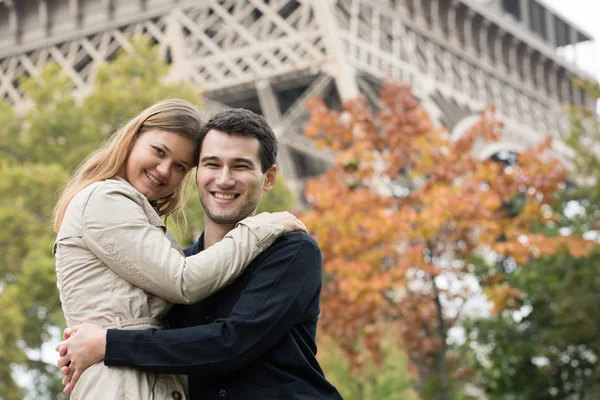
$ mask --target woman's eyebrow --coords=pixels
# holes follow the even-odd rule
[[[169,147],[163,143],[158,141],[156,142],[159,146],[160,145],[170,153],[171,153],[171,151]]]
[[[161,142],[156,141],[158,142],[155,143],[163,147],[168,153],[172,154],[172,152],[168,146]],[[179,162],[186,165],[189,169],[191,166],[192,165],[188,162],[184,160],[180,160],[177,162]]]

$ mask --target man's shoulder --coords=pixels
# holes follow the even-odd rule
[[[302,251],[313,251],[320,252],[319,246],[316,240],[312,237],[306,233],[301,231],[293,231],[285,234],[274,242],[275,243],[265,250],[265,252],[274,251],[281,251],[285,249],[302,248]]]
[[[318,248],[318,244],[314,238],[308,234],[302,231],[291,231],[293,232],[288,232],[283,235],[280,239],[286,239],[292,242],[304,242],[304,241],[308,242],[314,246]]]
[[[269,247],[262,253],[262,256],[276,252],[289,251],[302,248],[302,252],[313,252],[320,253],[320,249],[318,244],[314,238],[304,232],[298,231],[293,231],[285,234],[279,238]],[[197,254],[203,250],[201,244],[203,241],[202,235],[193,245],[184,249],[184,254],[188,257]]]
[[[322,262],[322,255],[317,241],[309,235],[303,232],[293,231],[286,234],[278,239],[254,260],[254,265],[260,265],[264,262],[271,263],[286,263],[291,269],[302,268],[306,269],[308,265],[314,266],[315,271],[320,270]]]

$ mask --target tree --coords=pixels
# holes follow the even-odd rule
[[[576,106],[571,108],[570,113],[571,129],[565,137],[565,141],[573,151],[574,155],[571,159],[573,166],[571,177],[572,184],[568,186],[560,198],[564,205],[575,204],[582,210],[574,215],[564,215],[568,218],[561,223],[576,232],[583,233],[596,231],[600,229],[600,150],[598,146],[600,142],[600,126],[597,111],[584,106]],[[575,85],[584,89],[588,95],[593,99],[592,104],[597,104],[600,97],[600,85],[596,82],[576,80]]]
[[[467,341],[462,349],[468,353],[474,348],[479,356],[470,358],[470,363],[476,371],[477,382],[488,394],[488,398],[539,399],[594,399],[600,397],[600,347],[596,338],[600,335],[600,324],[597,319],[600,282],[597,278],[599,272],[600,250],[597,239],[598,221],[600,216],[600,153],[596,145],[600,137],[595,110],[575,106],[571,111],[572,130],[564,137],[573,152],[569,183],[565,189],[556,193],[556,205],[559,212],[556,222],[542,228],[547,235],[557,235],[561,232],[573,232],[595,239],[596,247],[587,257],[579,258],[562,251],[553,256],[531,260],[525,268],[517,269],[503,276],[509,285],[523,293],[515,309],[495,314],[491,318],[470,320],[467,324]],[[588,90],[592,97],[597,101],[600,90],[597,83],[576,82]]]
[[[381,333],[393,322],[415,372],[415,386],[432,398],[449,399],[456,395],[453,383],[470,373],[468,369],[451,368],[458,360],[447,346],[449,329],[460,320],[462,307],[473,293],[464,283],[474,270],[474,262],[484,252],[493,255],[486,266],[484,290],[497,312],[515,307],[522,293],[502,279],[506,269],[526,264],[529,259],[555,253],[562,248],[578,256],[586,256],[594,244],[576,235],[550,237],[537,229],[558,217],[553,207],[554,193],[565,184],[566,172],[548,153],[552,142],[547,141],[519,155],[518,164],[509,168],[493,160],[479,160],[472,155],[475,141],[498,141],[503,127],[496,119],[493,107],[484,111],[480,122],[458,141],[450,141],[447,131],[435,127],[408,87],[397,83],[387,83],[379,95],[382,108],[375,112],[368,109],[364,98],[344,103],[342,112],[331,110],[320,100],[314,99],[308,104],[311,116],[305,132],[320,145],[329,147],[337,154],[333,170],[306,184],[309,208],[303,219],[322,247],[325,275],[322,327],[339,342],[358,377],[369,359],[381,361]]]
[[[135,40],[133,51],[120,53],[116,59],[100,68],[90,95],[80,100],[73,97],[68,78],[64,77],[56,65],[49,64],[38,77],[31,77],[21,82],[20,86],[33,105],[22,114],[16,114],[9,104],[0,101],[0,172],[3,177],[0,187],[0,221],[4,225],[0,235],[0,294],[0,324],[4,327],[0,334],[0,398],[7,400],[22,399],[27,395],[32,398],[55,398],[63,390],[57,368],[41,358],[43,342],[55,340],[65,326],[57,291],[52,251],[55,235],[52,231],[50,217],[58,193],[77,164],[140,111],[159,100],[170,97],[184,98],[194,104],[201,103],[201,94],[188,84],[164,82],[170,66],[159,58],[157,49],[144,40]],[[185,247],[203,230],[203,212],[194,190],[183,214],[167,221]],[[280,175],[274,190],[264,196],[258,211],[279,211],[293,208],[294,198]],[[32,387],[20,388],[15,379],[16,374],[27,374],[36,384]]]
[[[129,119],[154,102],[167,97],[180,97],[199,104],[200,94],[188,85],[161,83],[169,68],[165,61],[160,61],[156,50],[147,43],[138,41],[131,53],[123,53],[99,70],[94,88],[90,95],[80,101],[74,98],[67,78],[61,75],[58,66],[48,65],[38,77],[31,77],[21,82],[20,86],[33,105],[23,113],[17,115],[8,103],[0,103],[0,172],[3,178],[0,184],[0,218],[3,228],[0,234],[0,323],[4,327],[0,333],[0,397],[6,400],[21,399],[27,395],[32,398],[55,398],[61,391],[60,378],[56,367],[47,363],[41,355],[43,342],[56,339],[56,335],[65,327],[57,291],[52,251],[55,235],[51,230],[50,215],[60,189],[75,166]],[[35,384],[23,390],[15,380],[15,371],[25,371]]]
[[[326,372],[327,379],[335,386],[346,400],[357,400],[361,399],[374,400],[418,400],[420,396],[413,390],[408,367],[407,357],[396,344],[394,338],[388,335],[382,340],[383,355],[381,369],[369,362],[365,367],[361,376],[353,376],[348,360],[337,344],[335,339],[322,334],[318,338],[320,364]]]
[[[466,323],[467,339],[464,351],[472,354],[471,365],[477,371],[475,383],[487,393],[489,399],[580,399],[596,399],[600,394],[600,376],[598,360],[600,349],[597,338],[600,333],[600,325],[597,318],[600,283],[597,278],[600,252],[596,251],[586,258],[576,258],[564,252],[552,257],[547,256],[530,262],[525,268],[520,268],[506,275],[506,281],[513,287],[523,292],[515,310],[507,310],[486,319],[473,319]]]

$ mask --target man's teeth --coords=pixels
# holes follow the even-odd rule
[[[158,180],[148,173],[146,173],[147,177],[155,184],[159,186],[162,185],[162,182]]]
[[[235,198],[235,194],[228,194],[214,193],[214,195],[217,199],[226,200],[232,200]]]

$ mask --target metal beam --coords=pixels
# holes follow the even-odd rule
[[[339,30],[335,14],[335,0],[309,0],[312,7],[319,26],[324,33],[329,62],[326,67],[329,73],[334,78],[341,100],[348,100],[358,97],[359,93],[356,81],[355,71],[349,66],[344,53],[344,49],[341,41],[339,37]]]
[[[282,143],[282,152],[306,154],[316,160],[324,160],[332,155],[318,156],[310,141],[304,141],[299,130],[308,115],[304,103],[308,95],[327,96],[334,84],[343,101],[363,93],[374,103],[377,96],[370,82],[396,77],[412,85],[416,95],[436,119],[450,119],[443,114],[461,109],[475,111],[494,101],[500,106],[504,118],[545,131],[556,130],[560,123],[561,101],[579,101],[579,93],[571,100],[566,73],[580,75],[576,68],[552,54],[538,61],[539,54],[548,54],[548,45],[523,35],[523,26],[512,24],[469,0],[409,0],[397,3],[371,0],[270,0],[179,0],[175,2],[164,0],[137,0],[133,7],[125,7],[113,0],[100,0],[108,17],[106,21],[81,17],[90,8],[82,6],[94,0],[68,0],[69,10],[78,28],[8,47],[4,40],[0,62],[0,95],[15,104],[27,102],[16,83],[23,74],[35,75],[39,67],[48,62],[57,62],[79,92],[93,84],[96,69],[120,48],[131,48],[130,38],[122,32],[145,32],[157,41],[164,57],[170,49],[171,78],[188,80],[199,85],[208,95],[233,101],[244,93],[257,93],[264,113],[276,129]],[[312,80],[309,88],[282,116],[274,88],[290,87],[301,79],[303,85]],[[39,0],[39,23],[52,25],[49,0]],[[11,36],[18,40],[20,15],[13,14],[9,21]],[[463,30],[464,44],[455,40],[457,28]],[[435,104],[441,96],[452,106],[444,108]],[[88,56],[92,60],[84,69],[77,65]],[[425,24],[424,8],[429,8],[429,18]],[[522,0],[519,7],[529,7],[529,0]],[[544,84],[551,77],[550,91]],[[410,9],[414,18],[401,11]],[[438,28],[443,26],[448,30],[442,34]],[[525,22],[529,13],[521,12]],[[473,44],[477,44],[478,52],[473,51]],[[518,59],[528,60],[522,66]]]

